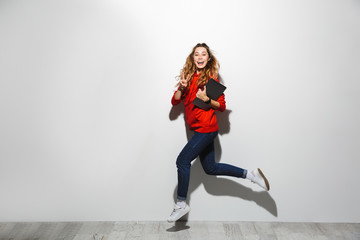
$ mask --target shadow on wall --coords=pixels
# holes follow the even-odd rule
[[[228,179],[215,176],[207,175],[202,168],[200,160],[197,158],[192,163],[190,178],[190,182],[187,202],[190,203],[191,197],[191,193],[195,191],[202,183],[206,191],[210,194],[216,196],[231,196],[240,198],[249,201],[254,201],[255,203],[269,212],[274,216],[278,216],[276,203],[269,193],[265,191],[258,192],[254,191],[250,188],[246,187],[235,181]],[[223,112],[216,112],[219,126],[219,135],[228,134],[230,131],[230,126],[229,115],[231,114],[231,110],[226,110]],[[189,130],[185,120],[185,110],[183,104],[178,104],[180,105],[173,106],[169,114],[169,119],[172,121],[176,120],[180,115],[183,115],[188,140],[193,136],[193,132]],[[215,154],[216,162],[220,162],[222,151],[220,142],[218,136],[215,139]],[[174,195],[174,200],[176,200],[177,187],[175,187],[173,195]],[[175,162],[177,156],[174,156],[174,166],[176,169]],[[187,221],[188,216],[185,216],[182,220]]]

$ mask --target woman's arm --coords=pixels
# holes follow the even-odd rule
[[[174,95],[174,99],[176,100],[180,100],[182,95],[183,95],[183,93],[185,90],[185,88],[180,87],[176,92]]]
[[[197,97],[202,100],[202,101],[207,102],[210,100],[209,104],[213,109],[221,111],[221,112],[225,110],[225,102],[224,93],[222,96],[221,95],[217,101],[209,98],[206,93],[206,86],[204,86],[203,90],[201,89],[199,89],[196,95],[196,97]]]
[[[210,99],[210,101],[209,105],[216,110],[218,110],[220,107],[220,103],[214,100]]]

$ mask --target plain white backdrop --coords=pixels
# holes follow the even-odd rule
[[[175,160],[188,139],[181,107],[172,108],[170,102],[179,72],[192,48],[197,42],[207,42],[220,62],[221,79],[227,87],[226,96],[228,111],[219,115],[222,131],[216,143],[218,160],[248,169],[261,167],[270,180],[271,188],[269,193],[262,192],[258,187],[242,179],[206,176],[196,160],[194,163],[189,196],[192,209],[188,220],[360,222],[358,174],[360,170],[360,3],[356,0],[275,1],[190,1],[142,0],[136,1],[110,0],[40,1],[0,0],[0,221],[100,221],[165,220],[171,212],[177,182]]]

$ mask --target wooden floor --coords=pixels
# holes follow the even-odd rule
[[[112,239],[116,240],[145,239],[151,240],[160,239],[164,240],[173,239],[195,239],[218,240],[259,239],[263,240],[270,239],[278,239],[291,240],[295,239],[304,240],[308,239],[315,240],[323,240],[332,239],[341,240],[345,239],[360,240],[360,223],[298,223],[234,222],[180,222],[175,224],[171,224],[166,222],[58,222],[52,223],[0,223],[0,240],[33,240],[49,240],[54,239],[75,240],[107,240]]]

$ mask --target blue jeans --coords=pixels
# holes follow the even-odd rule
[[[176,162],[178,175],[178,181],[177,198],[180,200],[186,200],[188,189],[190,177],[190,171],[191,163],[195,158],[199,156],[203,168],[206,173],[210,175],[223,175],[236,177],[241,178],[246,178],[247,170],[227,164],[219,163],[215,162],[214,140],[218,133],[219,132],[203,133],[195,132],[195,133],[182,150],[179,155]]]

